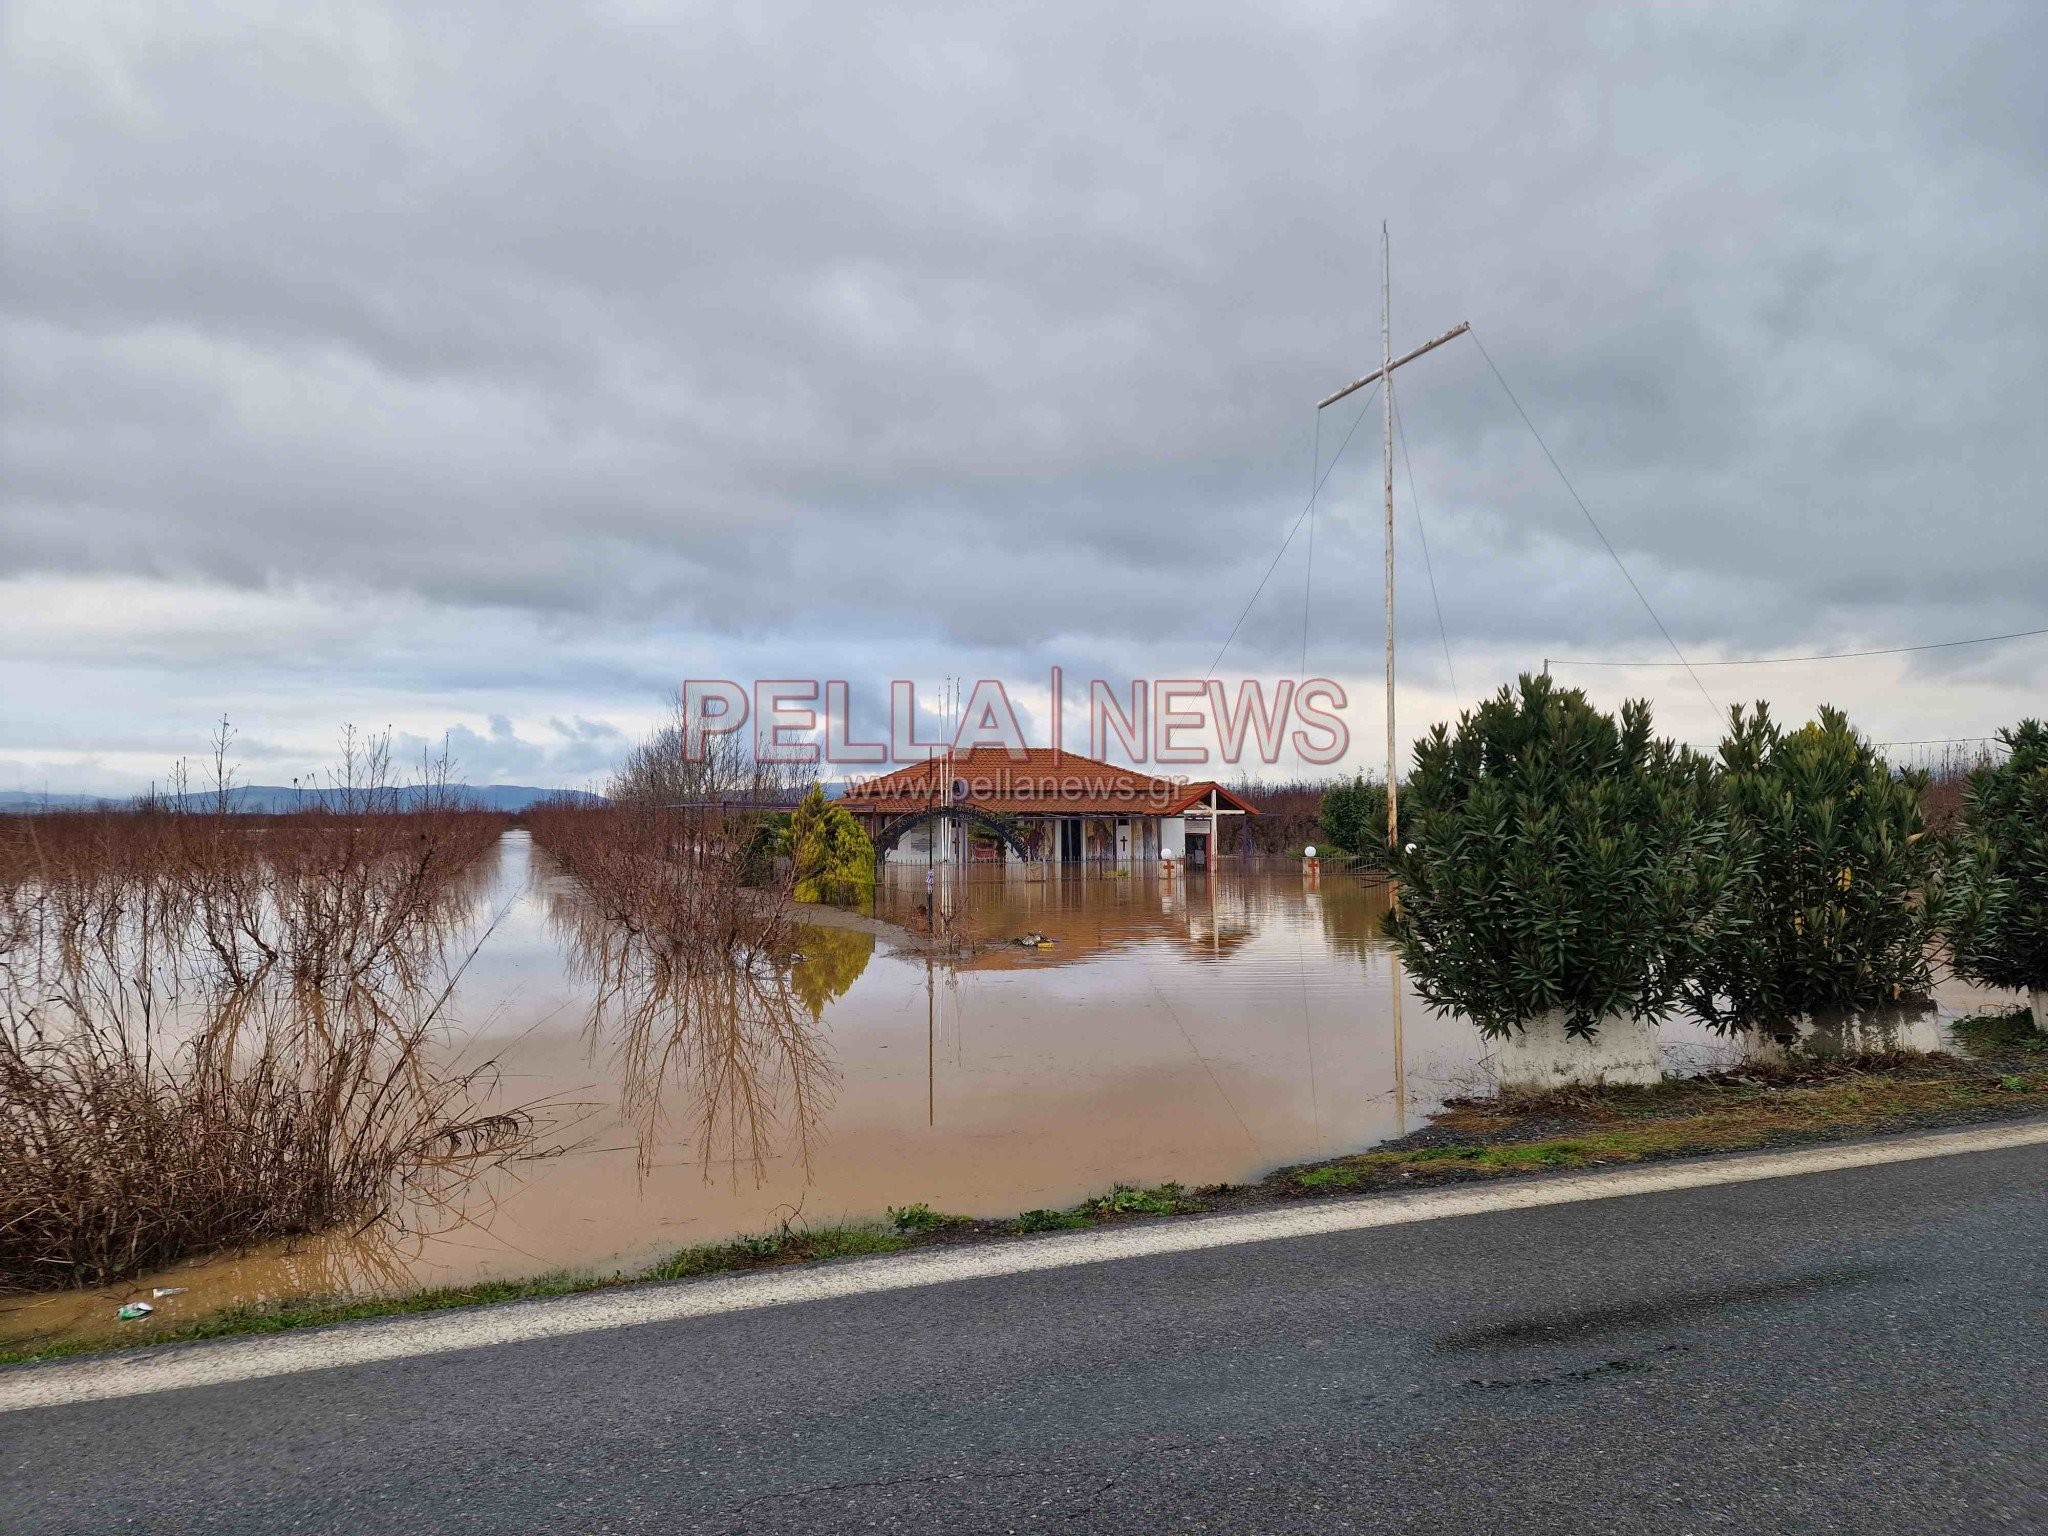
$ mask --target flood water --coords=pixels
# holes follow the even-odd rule
[[[789,989],[801,1005],[789,1019],[733,1015],[680,1048],[648,1027],[649,1009],[604,968],[580,892],[513,830],[475,901],[471,958],[453,997],[451,1060],[494,1063],[500,1107],[535,1106],[544,1130],[534,1154],[476,1180],[454,1209],[417,1213],[405,1235],[325,1236],[281,1248],[190,1263],[116,1288],[0,1300],[0,1342],[109,1330],[117,1303],[174,1285],[185,1293],[156,1301],[158,1324],[265,1297],[400,1289],[551,1272],[635,1269],[682,1247],[772,1229],[783,1220],[879,1219],[892,1204],[989,1217],[1073,1203],[1116,1182],[1201,1184],[1252,1179],[1278,1166],[1364,1148],[1422,1123],[1445,1098],[1487,1087],[1481,1038],[1463,1020],[1439,1018],[1407,987],[1397,1007],[1394,956],[1381,934],[1385,887],[1329,869],[1311,883],[1294,864],[1226,865],[1217,876],[986,868],[940,882],[936,905],[965,957],[931,960],[887,925],[924,926],[925,871],[892,870],[877,898],[878,925],[799,929]],[[1694,1071],[1730,1059],[1726,1045],[1677,1023],[1663,1030],[1672,1068]],[[1026,933],[1043,934],[1050,947],[1018,946]]]

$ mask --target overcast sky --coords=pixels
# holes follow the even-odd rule
[[[2038,4],[1564,5],[666,6],[207,5],[14,0],[4,10],[4,486],[0,486],[0,788],[132,791],[233,718],[246,778],[277,783],[325,764],[344,723],[452,745],[471,782],[593,783],[685,676],[887,678],[1102,676],[1202,676],[1307,499],[1317,399],[1378,357],[1380,221],[1391,226],[1396,350],[1469,319],[1679,646],[1698,659],[1912,644],[2048,626],[2048,10]],[[1467,338],[1400,372],[1397,394],[1414,478],[1398,467],[1403,736],[1549,656],[1661,659],[1669,649]],[[1795,718],[1832,699],[1880,740],[1978,736],[2048,705],[2048,638],[1915,656],[1699,674],[1716,703],[1765,696]],[[1383,731],[1377,416],[1327,480],[1317,513],[1307,668],[1351,683],[1362,761]],[[1225,676],[1299,673],[1307,537],[1290,547],[1223,662]],[[1674,735],[1711,740],[1714,714],[1684,672],[1557,669],[1608,702],[1642,691]],[[1325,467],[1365,396],[1325,413]],[[1448,665],[1415,521],[1418,499],[1450,651]]]

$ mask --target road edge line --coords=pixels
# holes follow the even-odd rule
[[[2048,1119],[1777,1152],[1749,1153],[1543,1178],[1515,1183],[1352,1198],[1149,1225],[1136,1225],[691,1281],[645,1284],[551,1299],[343,1324],[298,1331],[0,1369],[0,1413],[141,1395],[781,1306],[1083,1265],[1463,1217],[1704,1188],[2048,1144]]]

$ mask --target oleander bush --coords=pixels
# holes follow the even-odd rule
[[[1702,957],[1733,921],[1741,861],[1729,839],[1709,759],[1654,735],[1648,703],[1630,701],[1617,718],[1596,709],[1578,689],[1560,689],[1546,676],[1523,675],[1514,686],[1418,742],[1402,809],[1405,842],[1395,858],[1400,904],[1389,924],[1418,988],[1437,1009],[1465,1013],[1489,1036],[1505,1036],[1556,1010],[1572,1036],[1591,1038],[1608,1017],[1656,1020],[1677,1006]]]
[[[1752,710],[1732,709],[1729,733],[1721,744],[1718,781],[1741,871],[1735,887],[1742,921],[1723,926],[1705,947],[1687,990],[1691,1009],[1717,1030],[1793,1040],[1802,1022],[1840,1021],[1924,999],[1930,985],[1931,904],[1936,845],[1923,820],[1924,774],[1894,770],[1839,710],[1823,706],[1816,720],[1786,733],[1761,702]]]
[[[1970,775],[1963,799],[1961,825],[1949,856],[1938,913],[1958,975],[1986,985],[2029,991],[2037,1028],[2048,1029],[2048,724],[2029,719],[1999,734],[2007,752],[2004,761],[1982,765]]]

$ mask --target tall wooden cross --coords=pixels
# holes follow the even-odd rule
[[[1383,359],[1381,367],[1343,387],[1318,403],[1319,411],[1373,382],[1383,380],[1383,444],[1385,504],[1385,614],[1387,761],[1387,842],[1391,849],[1397,841],[1397,794],[1395,776],[1396,733],[1395,714],[1395,629],[1393,463],[1393,371],[1467,332],[1470,323],[1464,322],[1396,359],[1391,355],[1390,303],[1390,251],[1387,230],[1383,222]]]

